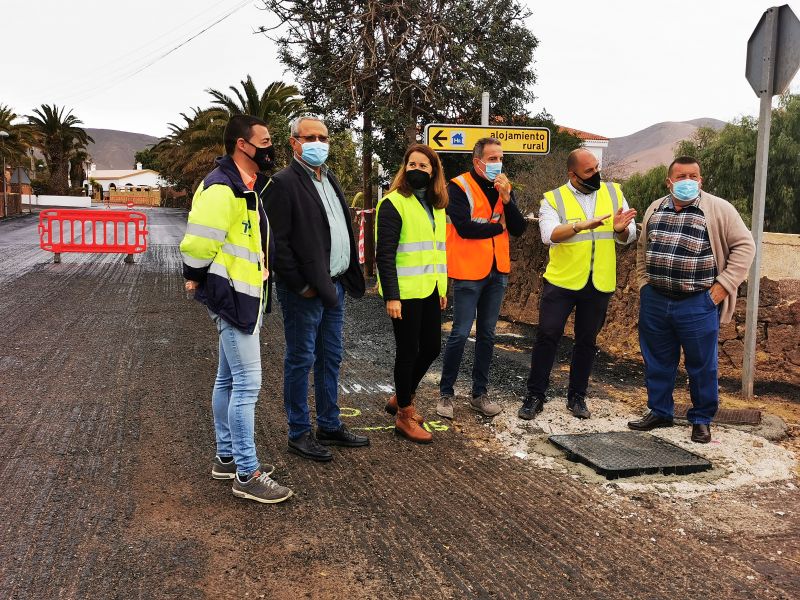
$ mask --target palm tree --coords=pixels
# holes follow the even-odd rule
[[[76,146],[72,149],[69,158],[69,179],[72,188],[82,187],[83,181],[87,179],[86,164],[90,160],[90,156],[84,147]]]
[[[224,153],[222,141],[224,128],[228,119],[228,113],[217,108],[207,109],[193,108],[191,116],[181,112],[184,123],[180,124],[169,123],[170,134],[155,145],[152,149],[161,167],[161,175],[175,186],[192,190],[208,172],[216,157]]]
[[[70,160],[74,158],[74,153],[79,150],[85,149],[89,142],[95,141],[79,126],[83,122],[73,115],[71,109],[65,116],[63,107],[44,104],[33,110],[34,115],[28,115],[29,126],[36,145],[41,149],[47,163],[50,174],[48,188],[51,193],[59,195],[66,195],[69,189],[68,180]]]
[[[242,92],[234,86],[229,87],[237,99],[235,99],[216,89],[205,90],[213,97],[212,104],[225,110],[229,115],[244,114],[253,115],[269,123],[276,115],[290,119],[302,113],[305,108],[305,103],[296,87],[279,81],[270,83],[260,95],[251,77],[247,75],[247,79],[240,82]]]
[[[24,124],[14,124],[13,122],[20,118],[11,108],[4,104],[0,104],[0,131],[5,131],[10,135],[3,141],[3,150],[7,164],[19,166],[26,163],[31,142],[28,127]]]
[[[224,153],[222,141],[225,126],[232,115],[249,114],[265,120],[270,126],[273,142],[278,150],[278,163],[286,162],[286,142],[288,138],[288,120],[302,113],[305,104],[296,87],[282,82],[273,82],[260,94],[249,75],[241,83],[241,89],[230,85],[231,96],[213,88],[206,91],[212,96],[212,106],[204,109],[194,107],[191,114],[181,113],[183,124],[169,123],[170,134],[154,146],[153,150],[161,166],[161,175],[175,186],[186,189],[194,189],[201,180],[213,166],[214,158]]]

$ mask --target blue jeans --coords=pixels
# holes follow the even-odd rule
[[[458,375],[465,344],[477,315],[475,353],[472,374],[472,396],[477,397],[487,392],[489,370],[493,352],[496,325],[509,277],[493,268],[488,276],[480,280],[453,280],[453,324],[445,346],[440,384],[440,395],[454,395],[454,385]]]
[[[343,354],[344,292],[341,282],[336,283],[338,302],[334,308],[325,308],[319,297],[307,298],[290,290],[280,282],[276,282],[276,292],[282,308],[286,346],[284,365],[284,401],[289,427],[289,438],[293,440],[311,430],[310,416],[308,402],[308,376],[313,365],[317,425],[324,430],[331,431],[339,429],[341,425],[337,400],[339,370]]]
[[[687,419],[694,424],[710,424],[718,408],[718,356],[719,308],[713,303],[708,290],[680,300],[671,299],[659,293],[648,284],[640,292],[639,334],[640,346],[645,366],[645,378],[648,396],[648,406],[651,412],[659,417],[672,418],[674,405],[673,392],[681,352],[683,348],[685,366],[689,379],[690,395],[693,407],[687,412]]]
[[[217,452],[218,456],[233,456],[239,473],[243,477],[248,476],[259,467],[254,438],[254,420],[255,406],[261,386],[261,376],[260,336],[258,330],[252,335],[245,333],[233,326],[218,315],[209,311],[219,333],[219,364],[212,395],[212,407],[215,428]]]

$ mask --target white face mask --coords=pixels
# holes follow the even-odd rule
[[[670,180],[672,184],[672,196],[676,199],[682,202],[689,202],[697,198],[700,190],[698,181],[691,179],[684,179],[674,182]]]
[[[481,160],[484,166],[484,170],[486,175],[486,179],[490,181],[494,181],[498,175],[502,173],[502,162],[491,163],[487,163]]]

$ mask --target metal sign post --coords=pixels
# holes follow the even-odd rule
[[[759,125],[757,142],[752,221],[751,230],[755,242],[756,252],[748,277],[746,319],[742,379],[742,393],[745,398],[752,398],[755,367],[755,350],[756,344],[763,229],[772,106],[772,96],[784,92],[800,66],[800,23],[788,5],[770,8],[763,14],[748,42],[747,52],[746,77],[760,99]]]

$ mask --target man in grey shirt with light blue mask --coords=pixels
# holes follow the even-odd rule
[[[328,129],[319,118],[304,116],[292,122],[290,143],[293,153],[292,164],[274,175],[263,195],[276,246],[274,267],[277,293],[282,309],[286,344],[284,364],[284,401],[289,427],[288,450],[302,457],[318,461],[330,461],[334,456],[326,446],[334,445],[352,447],[369,445],[369,438],[349,432],[339,418],[338,395],[338,379],[343,350],[344,292],[354,297],[363,297],[365,287],[347,206],[338,180],[325,164],[329,148]],[[308,375],[313,365],[317,428],[315,435],[312,429],[308,404]]]

